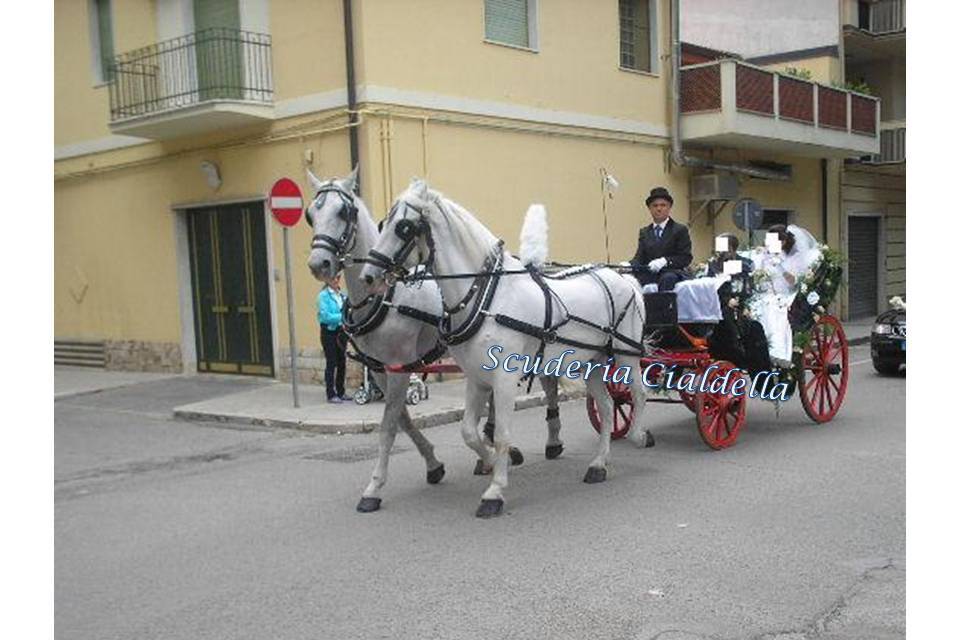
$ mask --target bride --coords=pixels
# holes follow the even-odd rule
[[[765,247],[756,249],[753,256],[755,272],[763,274],[750,303],[751,314],[763,327],[768,341],[771,359],[777,365],[790,366],[793,348],[793,333],[788,320],[788,311],[799,289],[799,284],[810,269],[817,263],[821,256],[818,242],[808,231],[795,225],[777,225],[769,229]]]

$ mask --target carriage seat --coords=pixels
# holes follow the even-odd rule
[[[706,277],[681,281],[677,283],[672,293],[676,295],[676,321],[681,324],[706,323],[716,323],[721,321],[722,315],[719,297],[716,293],[720,287],[730,279],[727,275],[716,277]],[[652,300],[671,293],[659,293],[656,283],[644,285],[643,289],[645,300]]]

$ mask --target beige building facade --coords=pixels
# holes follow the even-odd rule
[[[324,177],[345,175],[355,160],[360,166],[362,197],[378,219],[413,176],[425,177],[515,247],[523,214],[532,201],[545,203],[551,220],[551,257],[558,261],[604,261],[630,259],[640,227],[650,222],[642,202],[652,186],[667,186],[676,198],[675,217],[691,226],[696,261],[707,258],[716,232],[737,231],[730,216],[735,201],[748,196],[762,203],[770,220],[799,223],[830,243],[839,243],[845,232],[840,179],[844,158],[879,152],[879,135],[864,113],[880,104],[846,91],[830,93],[826,77],[795,87],[770,69],[740,61],[711,60],[680,71],[680,102],[672,101],[673,3],[666,0],[602,0],[586,11],[577,0],[309,0],[113,0],[58,0],[55,7],[55,351],[61,361],[128,369],[241,373],[285,377],[289,367],[281,231],[265,210],[265,196],[274,180],[288,175],[307,193],[306,168]],[[304,380],[317,380],[319,350],[314,304],[319,285],[306,268],[311,232],[304,223],[291,231],[296,327],[307,364]],[[607,237],[602,214],[601,170],[616,176],[621,187],[607,203]],[[843,123],[818,110],[822,94],[843,110]],[[671,159],[676,141],[695,162],[683,167]],[[355,101],[351,110],[347,61],[352,61]],[[350,11],[352,55],[348,55],[346,8]],[[680,140],[670,137],[677,107]],[[356,158],[351,158],[351,132],[356,136]]]

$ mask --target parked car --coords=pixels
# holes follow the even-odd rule
[[[906,365],[906,313],[905,304],[899,303],[893,308],[882,313],[877,317],[871,333],[871,355],[874,368],[878,373],[888,375],[896,374],[902,365]]]

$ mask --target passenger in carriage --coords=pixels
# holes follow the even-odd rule
[[[637,250],[630,263],[634,274],[642,285],[656,283],[660,291],[672,291],[677,283],[690,277],[686,270],[692,261],[692,247],[689,232],[686,226],[673,220],[671,216],[673,198],[665,187],[655,187],[645,201],[653,222],[640,230]]]
[[[717,359],[731,362],[740,368],[746,369],[753,375],[771,368],[766,337],[762,325],[744,315],[742,301],[749,297],[752,285],[751,273],[753,269],[753,261],[738,254],[739,240],[734,234],[722,234],[717,238],[715,255],[708,261],[706,276],[715,277],[727,274],[731,279],[719,287],[717,293],[720,300],[722,317],[710,336],[708,342],[711,355]],[[725,269],[725,262],[739,261],[738,265],[731,265]]]

